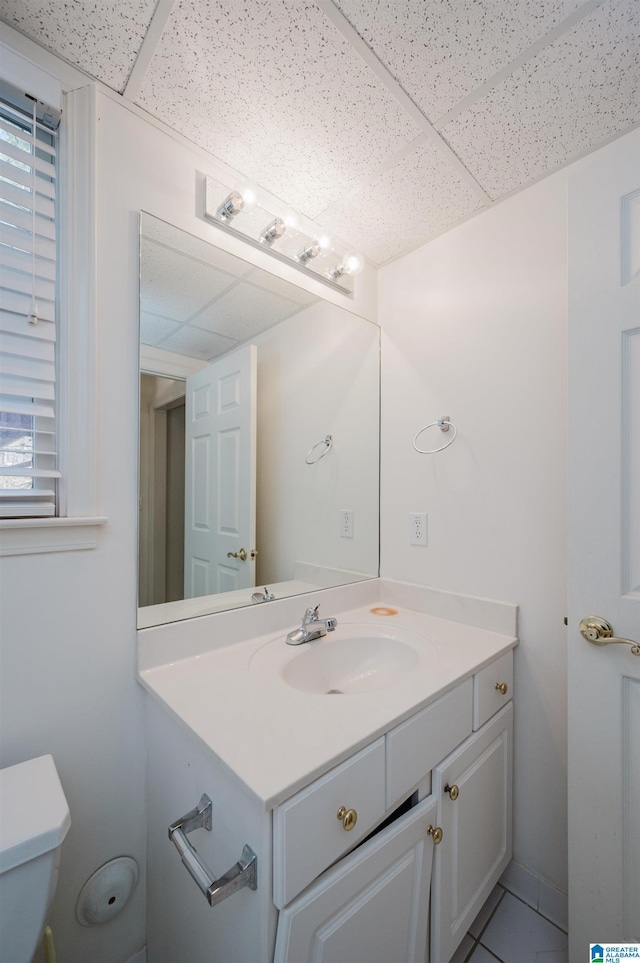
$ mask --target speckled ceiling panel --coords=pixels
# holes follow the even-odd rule
[[[141,106],[311,218],[352,188],[364,176],[371,175],[420,131],[337,30],[313,3],[300,0],[210,0],[205,4],[178,0],[145,77],[137,100]]]
[[[354,27],[432,122],[481,85],[581,5],[581,0],[450,0],[343,0],[336,0],[336,4]]]
[[[31,0],[0,0],[0,16],[17,29],[47,48],[119,92],[123,91],[154,12],[157,0]]]
[[[445,127],[441,131],[461,159],[493,197],[497,197],[551,171],[576,156],[595,148],[601,143],[640,121],[640,3],[636,0],[610,0],[551,45]]]
[[[413,151],[354,197],[336,205],[319,218],[321,226],[344,237],[377,263],[382,263],[423,243],[458,223],[461,219],[479,209],[481,202],[460,179],[455,171],[432,144],[428,142]]]

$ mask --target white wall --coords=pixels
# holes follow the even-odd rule
[[[379,319],[383,329],[382,420],[382,575],[453,591],[520,603],[520,646],[516,653],[515,819],[514,859],[566,891],[566,771],[565,570],[565,465],[567,294],[566,265],[566,172],[559,173],[379,271]],[[443,415],[450,415],[459,433],[450,449],[434,455],[418,455],[411,446],[416,430]],[[428,512],[428,547],[408,546],[408,512]],[[447,439],[436,427],[420,436],[421,448],[435,447]]]
[[[137,550],[138,266],[138,212],[142,209],[245,257],[241,243],[217,231],[200,218],[202,175],[228,176],[213,159],[118,103],[114,95],[98,92],[98,353],[97,357],[99,510],[109,518],[95,551],[3,558],[0,569],[2,662],[1,693],[2,767],[48,751],[54,755],[71,808],[72,828],[65,844],[53,919],[59,960],[71,963],[123,963],[144,943],[144,875],[132,905],[113,921],[100,927],[84,928],[75,921],[75,903],[82,884],[105,860],[124,854],[133,855],[145,870],[145,771],[143,695],[135,679]],[[362,314],[372,313],[375,300],[372,270],[367,268],[354,301],[298,276],[298,272],[256,250],[248,259]],[[52,72],[58,70],[69,88],[78,77],[69,67],[19,37],[14,41]],[[7,27],[5,43],[17,37]]]
[[[295,578],[294,562],[300,562],[374,576],[378,574],[379,356],[379,329],[374,324],[321,300],[254,339],[258,347],[258,411],[257,581],[258,585]],[[309,448],[331,433],[334,447],[315,465],[304,464]],[[353,538],[340,537],[340,509],[354,510]]]

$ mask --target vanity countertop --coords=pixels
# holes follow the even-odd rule
[[[341,632],[353,624],[370,624],[373,631],[387,635],[408,630],[418,654],[417,664],[399,681],[389,687],[340,695],[314,694],[291,687],[282,677],[282,667],[307,648],[331,642],[331,636],[296,647],[285,645],[286,630],[220,648],[207,653],[141,671],[139,678],[145,688],[177,717],[262,801],[266,809],[270,809],[432,701],[517,644],[516,638],[380,602],[336,614]],[[373,614],[386,609],[396,614],[390,615]]]

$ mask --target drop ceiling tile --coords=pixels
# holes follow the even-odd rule
[[[141,310],[140,315],[140,337],[141,343],[154,346],[174,332],[180,327],[180,323],[170,319],[166,318]]]
[[[164,341],[161,345],[163,349],[202,360],[210,360],[230,350],[236,344],[233,340],[222,337],[214,333],[202,330],[186,324]]]
[[[87,0],[71,2],[56,0],[0,0],[0,16],[18,30],[58,55],[119,92],[123,91],[154,12],[157,0]]]
[[[257,268],[245,276],[245,279],[251,283],[281,296],[293,302],[297,305],[304,306],[309,305],[318,300],[317,296],[293,283],[271,274],[266,271]]]
[[[640,121],[640,4],[635,0],[609,0],[455,119],[443,127],[441,132],[459,157],[492,197],[496,198],[550,172],[573,158],[589,151]]]
[[[248,339],[276,324],[300,310],[300,305],[279,295],[243,282],[227,292],[191,321],[195,325],[239,341]]]
[[[141,307],[145,311],[182,322],[200,310],[227,287],[236,282],[236,278],[201,261],[153,242],[148,242],[141,247]]]
[[[146,73],[137,100],[141,106],[308,216],[314,217],[417,136],[418,128],[315,3],[296,0],[210,0],[205,4],[195,4],[190,0],[178,0]]]
[[[216,228],[212,228],[211,244],[168,223],[149,215],[143,215],[143,225],[142,232],[143,236],[156,241],[164,246],[209,264],[233,276],[241,276],[251,269],[251,265],[242,259],[217,247],[215,242],[216,234]]]
[[[454,106],[563,20],[582,4],[584,0],[461,0],[376,0],[336,0],[337,5],[349,21],[429,119],[433,121]]]
[[[364,190],[332,208],[318,219],[323,227],[340,235],[378,264],[416,247],[458,223],[461,219],[479,209],[483,204],[466,185],[436,147],[429,142],[425,142],[380,176]]]

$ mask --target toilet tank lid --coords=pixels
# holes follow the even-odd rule
[[[45,755],[40,757],[0,770],[0,874],[56,848],[62,843],[70,825],[70,815],[67,803],[52,756]]]

